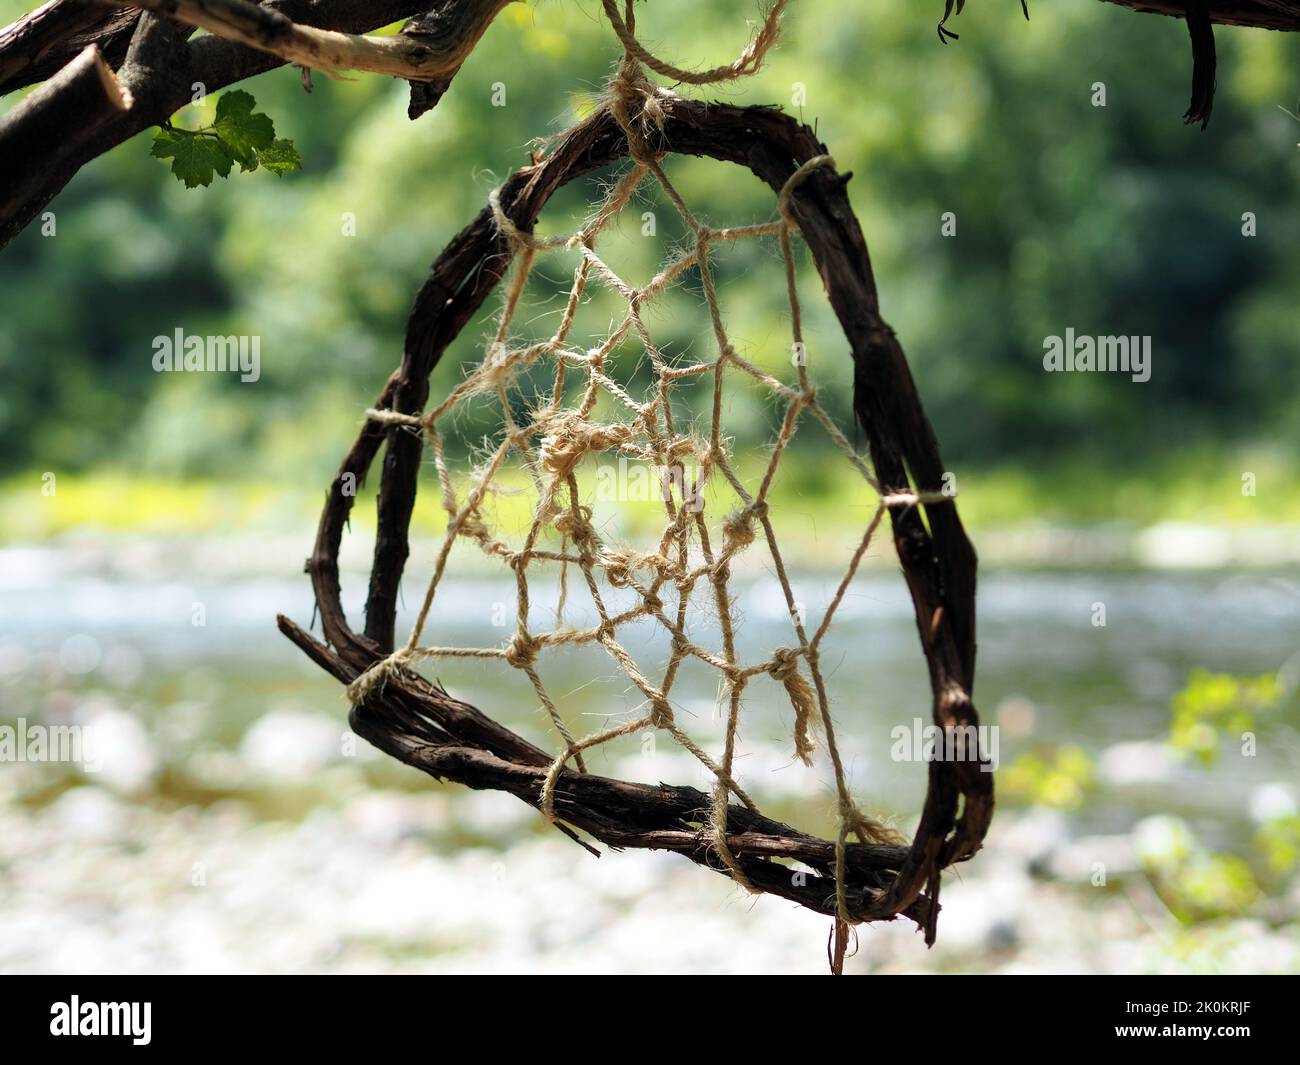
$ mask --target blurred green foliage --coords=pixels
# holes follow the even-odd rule
[[[1019,755],[998,776],[999,799],[1013,804],[1042,806],[1053,809],[1080,810],[1095,784],[1096,769],[1092,759],[1080,746],[1067,745],[1053,750],[1028,750]]]
[[[1199,839],[1191,826],[1180,817],[1163,815],[1146,818],[1136,827],[1135,844],[1141,870],[1170,913],[1186,925],[1251,914],[1259,903],[1280,903],[1294,890],[1293,878],[1300,870],[1300,819],[1291,803],[1256,810],[1256,829],[1232,850],[1217,850]],[[1262,729],[1280,732],[1287,728],[1278,717],[1287,695],[1277,674],[1241,677],[1195,669],[1172,701],[1170,730],[1166,740],[1173,750],[1192,755],[1200,769],[1214,768],[1222,740],[1238,741],[1242,733]],[[1079,745],[1051,746],[1038,745],[1021,752],[997,774],[998,801],[1014,806],[1035,806],[1075,813],[1082,811],[1099,787],[1096,760]],[[1294,733],[1278,741],[1290,744]]]
[[[1193,671],[1186,685],[1174,698],[1169,743],[1175,750],[1193,756],[1206,766],[1212,764],[1219,758],[1221,742],[1243,743],[1259,729],[1275,720],[1284,695],[1284,689],[1276,673],[1254,677],[1238,677],[1198,669]]]
[[[1261,894],[1285,895],[1291,875],[1300,869],[1300,817],[1285,808],[1275,811],[1263,810],[1247,856],[1213,852],[1200,845],[1188,826],[1173,821],[1169,838],[1159,845],[1148,845],[1142,856],[1149,875],[1173,913],[1186,922],[1245,912]],[[1288,695],[1277,673],[1250,677],[1221,674],[1198,668],[1192,671],[1184,688],[1174,696],[1168,744],[1176,751],[1193,756],[1202,767],[1210,768],[1219,760],[1221,743],[1244,744],[1244,734],[1251,734],[1251,744],[1258,742],[1255,732],[1273,735],[1286,728],[1280,716]]]
[[[1246,914],[1260,896],[1261,890],[1249,863],[1239,855],[1213,852],[1203,847],[1187,824],[1178,818],[1154,818],[1145,823],[1138,847],[1143,868],[1152,886],[1171,913],[1186,925],[1217,918]]]
[[[1263,854],[1268,872],[1275,877],[1283,877],[1300,869],[1300,815],[1291,814],[1267,820],[1258,830],[1255,837],[1256,848]]]
[[[781,45],[758,78],[715,90],[732,103],[779,103],[815,125],[844,172],[873,255],[885,313],[900,335],[952,467],[1028,470],[1065,454],[1106,485],[1117,475],[1152,482],[1191,451],[1222,456],[1247,448],[1292,463],[1300,418],[1297,122],[1283,111],[1300,97],[1300,43],[1291,35],[1219,28],[1219,99],[1207,134],[1181,125],[1190,75],[1185,29],[1177,22],[1087,2],[1046,7],[1026,24],[1015,5],[970,8],[960,21],[961,41],[939,47],[931,5],[892,0],[803,0],[791,8]],[[318,483],[329,474],[400,353],[406,311],[430,261],[541,136],[553,135],[590,107],[618,54],[596,0],[543,0],[506,9],[434,111],[412,124],[405,116],[406,84],[372,75],[317,83],[308,97],[296,69],[282,68],[247,83],[264,109],[293,134],[304,168],[282,181],[232,181],[186,190],[150,154],[148,132],[94,162],[54,201],[55,236],[34,224],[1,255],[0,442],[10,470],[124,468],[136,474]],[[721,254],[720,277],[728,325],[750,358],[774,372],[788,372],[788,327],[777,248],[753,243]],[[743,44],[752,0],[658,0],[640,13],[640,35],[660,53],[688,66],[729,60]],[[1072,327],[1082,334],[1152,334],[1155,372],[1147,385],[1116,375],[1042,374],[1042,339]],[[254,386],[213,375],[152,373],[151,339],[182,327],[188,334],[260,335],[263,376]],[[673,159],[669,171],[699,215],[714,223],[770,220],[774,197],[746,174],[705,160]],[[824,401],[847,423],[850,371],[839,329],[806,262],[803,271],[811,365]],[[607,249],[615,269],[644,280],[683,236],[669,211],[652,201],[635,208]],[[690,282],[653,312],[649,325],[670,352],[709,353],[707,322]],[[770,440],[779,413],[769,399],[737,396],[731,422],[741,447]],[[521,320],[545,329],[572,262],[545,264]],[[596,191],[589,183],[558,195],[542,229],[560,232],[582,217]],[[440,369],[435,389],[456,381],[489,326],[487,308]],[[583,311],[577,343],[607,331],[613,302],[596,294]],[[494,429],[489,411],[467,411],[456,425],[466,448]],[[190,129],[215,121],[213,98],[174,117]],[[637,217],[657,211],[657,239],[642,238]],[[0,0],[0,19],[16,17],[28,4]],[[956,214],[957,236],[940,236],[943,213]],[[1255,213],[1259,235],[1243,237],[1243,213]],[[1106,84],[1107,107],[1091,106],[1096,82]],[[640,353],[627,349],[620,370],[632,374]]]

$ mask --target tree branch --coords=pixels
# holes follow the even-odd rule
[[[464,61],[500,10],[513,0],[465,0],[444,6],[436,23],[437,30],[416,35],[366,36],[298,24],[281,12],[242,0],[134,0],[134,5],[247,46],[267,51],[299,66],[324,70],[342,69],[367,71],[426,82],[453,73]]]
[[[28,202],[38,198],[48,168],[68,165],[78,159],[76,145],[68,143],[63,130],[75,125],[91,133],[127,112],[133,104],[130,90],[123,86],[94,45],[89,45],[57,74],[0,118],[0,158],[17,162],[0,170],[0,204]]]
[[[427,42],[437,48],[450,50],[444,43],[445,37],[458,22],[454,9],[462,0],[435,0],[429,10],[413,17],[403,26],[400,35],[414,40]],[[431,79],[409,79],[410,89],[410,99],[407,116],[413,121],[435,107],[448,88],[452,79],[460,67],[459,63],[445,73]]]
[[[86,163],[151,126],[160,124],[191,101],[192,82],[200,82],[211,92],[283,65],[284,60],[271,53],[211,35],[194,39],[188,46],[188,67],[184,70],[156,67],[147,77],[142,70],[133,78],[123,69],[122,76],[135,100],[130,109],[100,122],[93,116],[70,116],[68,124],[55,128],[62,143],[54,160],[5,158],[3,166],[22,166],[34,172],[22,184],[22,193],[0,194],[0,249],[15,237]],[[411,16],[428,7],[428,0],[271,0],[266,9],[281,12],[296,23],[352,33],[367,32]],[[458,4],[477,6],[482,0],[455,0]]]
[[[1300,0],[1212,0],[1206,5],[1210,23],[1288,31],[1300,31]],[[1141,13],[1163,15],[1178,18],[1184,18],[1185,0],[1102,0]]]
[[[51,0],[0,31],[0,95],[49,79],[89,45],[96,45],[103,59],[112,67],[117,67],[124,57],[139,12],[136,8],[108,9],[98,0]]]

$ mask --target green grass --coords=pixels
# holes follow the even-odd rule
[[[957,472],[958,506],[971,532],[1037,524],[1066,525],[1121,523],[1138,528],[1169,521],[1232,526],[1300,526],[1300,497],[1290,490],[1300,472],[1294,459],[1260,453],[1232,457],[1188,455],[1130,467],[1074,462]],[[155,536],[185,536],[310,531],[315,522],[325,486],[260,480],[173,480],[108,470],[82,475],[60,475],[49,495],[39,470],[0,482],[0,543],[38,543],[85,531]],[[817,536],[855,536],[870,515],[875,497],[850,465],[830,456],[789,454],[784,460],[770,496],[774,515],[784,514],[817,529]],[[488,507],[493,520],[505,530],[518,529],[526,521],[532,497],[518,471],[510,471]],[[436,533],[445,528],[445,518],[436,505],[432,472],[427,470],[413,526],[418,534]],[[660,520],[660,508],[650,500],[619,507],[620,518],[630,533],[648,533]],[[365,529],[374,523],[373,485],[361,489],[354,513],[354,525]],[[730,489],[718,489],[708,501],[711,509],[726,511],[736,504]],[[761,458],[740,464],[742,478],[752,486],[762,474]],[[1242,474],[1255,474],[1256,495],[1243,495]]]

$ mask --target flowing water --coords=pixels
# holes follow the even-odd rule
[[[348,739],[343,694],[275,631],[277,611],[306,624],[313,612],[307,581],[276,561],[250,573],[220,543],[134,555],[65,547],[0,550],[0,721],[91,724],[102,733],[102,768],[32,764],[0,766],[2,809],[30,834],[0,867],[0,887],[13,905],[5,964],[38,968],[57,965],[265,968],[293,963],[231,946],[159,947],[143,933],[124,933],[71,958],[41,939],[42,920],[88,929],[83,893],[95,894],[92,913],[145,906],[128,884],[104,884],[99,874],[134,853],[122,877],[160,877],[182,894],[212,861],[157,844],[189,824],[210,852],[294,843],[295,878],[320,878],[340,844],[330,831],[379,834],[376,874],[402,899],[434,870],[463,882],[540,860],[561,888],[576,875],[591,887],[590,862],[513,799],[442,786]],[[1169,727],[1170,701],[1195,666],[1241,674],[1281,673],[1292,684],[1300,664],[1300,585],[1275,573],[1000,571],[981,578],[977,701],[986,722],[999,725],[994,753],[1003,767],[1031,746],[1074,743],[1100,761],[1103,779],[1071,821],[1072,836],[1119,836],[1154,813],[1182,816],[1212,845],[1227,845],[1247,827],[1253,795],[1294,784],[1300,751],[1288,739],[1205,772],[1172,763],[1157,745]],[[909,830],[924,794],[924,767],[899,757],[893,730],[928,718],[928,687],[909,599],[901,578],[882,565],[859,576],[842,605],[823,654],[837,727],[856,793],[866,807]],[[778,683],[758,676],[748,690],[737,765],[741,777],[768,811],[822,833],[832,826],[833,792],[826,760],[806,769],[791,756],[791,712]],[[393,928],[368,911],[364,933],[348,931],[338,967],[492,966],[579,964],[547,941],[514,955],[506,941],[467,956],[465,944]],[[545,650],[538,669],[576,733],[625,720],[640,698],[602,649]],[[447,579],[439,590],[428,638],[444,646],[500,646],[513,631],[513,585],[486,575]],[[551,747],[548,724],[525,679],[499,662],[461,659],[428,667],[451,691]],[[637,891],[701,892],[710,921],[725,885],[671,856],[619,855],[595,863],[620,912],[644,903]],[[633,779],[706,785],[707,775],[669,740],[636,735],[590,753],[590,770]],[[742,662],[791,641],[788,613],[777,581],[761,571],[735,577]],[[716,674],[698,663],[684,669],[673,693],[678,721],[707,749],[719,749],[723,732]],[[803,615],[815,623],[836,585],[836,575],[796,569],[793,584]],[[621,955],[612,945],[606,963],[627,968],[722,965],[723,947],[689,962],[678,952]],[[620,634],[640,662],[661,663],[665,640],[643,623]],[[364,578],[346,578],[348,615],[359,618]],[[401,873],[385,864],[414,845],[424,866]],[[716,644],[708,610],[691,617],[699,641]],[[730,964],[780,968],[777,956],[740,954]],[[408,631],[418,591],[408,584],[398,632]],[[982,855],[970,868],[973,891],[996,866]],[[539,590],[532,615],[538,629],[555,604]],[[268,887],[281,869],[259,887],[279,906],[293,890]],[[86,846],[110,851],[97,868],[83,865]],[[329,967],[329,950],[305,953],[300,964]],[[747,919],[732,894],[724,910],[728,923]],[[1027,816],[1007,808],[998,817],[1012,827]],[[232,927],[208,913],[218,940]],[[614,936],[621,919],[610,915],[600,934]],[[377,936],[383,950],[354,954]],[[361,877],[333,905],[372,881]],[[904,964],[891,952],[871,965]],[[163,866],[142,872],[155,850]],[[624,862],[630,882],[610,870]]]

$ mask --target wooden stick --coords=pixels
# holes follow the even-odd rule
[[[411,701],[409,692],[394,687],[350,715],[353,730],[384,752],[439,779],[450,780],[475,789],[507,791],[536,809],[550,757],[533,748],[517,761],[489,750],[495,743],[460,742],[490,719],[432,686],[422,685],[424,699]],[[555,808],[564,819],[614,849],[656,849],[676,852],[705,867],[725,873],[705,830],[686,827],[707,822],[712,798],[695,788],[632,783],[576,772],[564,772],[555,791]],[[828,915],[835,913],[834,845],[740,806],[729,809],[729,844],[751,880],[766,890]],[[895,871],[907,861],[907,847],[853,844],[847,849],[847,863],[854,877],[854,910],[865,915],[871,905],[877,906]],[[283,615],[278,620],[279,629],[317,664],[345,683],[357,675],[342,659]],[[922,924],[928,909],[924,897],[902,914]],[[798,876],[780,860],[800,861],[813,871]],[[506,744],[525,743],[503,728],[510,738]],[[544,763],[532,762],[534,750]]]

